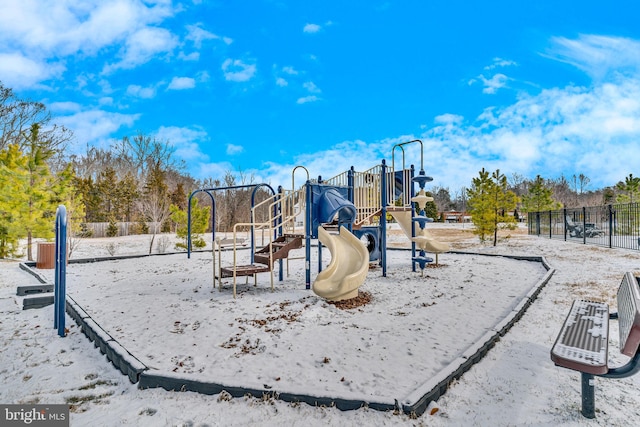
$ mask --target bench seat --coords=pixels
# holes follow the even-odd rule
[[[608,370],[608,342],[609,320],[609,307],[606,303],[582,300],[575,300],[551,351],[551,358],[555,364],[566,368],[597,375],[605,374]]]
[[[581,300],[574,301],[570,311],[551,350],[551,358],[556,365],[581,372],[582,402],[581,414],[587,418],[595,418],[595,376],[606,378],[625,378],[640,372],[640,278],[635,277],[632,272],[625,272],[617,294],[617,313],[609,314],[609,307],[606,303]],[[616,367],[608,367],[608,336],[610,319],[618,319],[620,339],[620,352],[631,358],[626,364]]]

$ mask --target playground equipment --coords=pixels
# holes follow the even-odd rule
[[[434,179],[426,175],[424,168],[423,145],[421,140],[414,140],[395,145],[392,151],[392,165],[395,169],[395,150],[400,149],[402,153],[402,173],[394,172],[395,186],[403,195],[396,200],[400,201],[400,207],[395,206],[389,208],[389,212],[398,223],[405,234],[412,241],[412,267],[415,272],[416,264],[420,267],[422,275],[427,264],[432,263],[433,259],[427,256],[427,252],[434,253],[438,264],[438,254],[450,251],[449,245],[435,240],[427,230],[426,225],[434,219],[426,217],[425,210],[426,204],[433,201],[432,197],[426,195],[425,187],[426,183],[430,182]],[[414,175],[414,170],[412,165],[408,178],[406,175],[404,146],[416,143],[420,143],[421,161],[421,166],[418,176]],[[413,185],[407,185],[407,182],[417,183],[420,189],[418,194],[414,194]],[[420,250],[416,254],[416,247]],[[414,210],[414,204],[418,206]]]
[[[416,243],[417,247],[424,251],[435,254],[436,258],[436,265],[438,262],[438,254],[450,252],[450,246],[446,243],[438,241],[433,237],[426,227],[415,230],[416,235],[412,239],[412,224],[411,217],[412,213],[409,211],[392,211],[390,213],[399,225],[401,229],[408,238],[411,239]]]
[[[366,277],[369,263],[378,262],[382,268],[382,275],[386,278],[386,221],[387,211],[392,214],[412,243],[412,270],[416,272],[416,264],[422,269],[433,260],[427,256],[427,252],[438,254],[449,251],[448,245],[435,241],[424,226],[431,220],[424,215],[425,204],[434,199],[427,197],[424,188],[426,183],[433,180],[424,173],[422,140],[414,140],[393,146],[391,168],[384,162],[364,172],[356,172],[354,168],[327,180],[310,180],[308,169],[298,165],[292,170],[292,190],[285,190],[280,186],[277,193],[266,184],[195,190],[189,197],[188,225],[189,229],[188,252],[190,248],[191,198],[198,192],[208,193],[212,202],[212,223],[215,224],[215,191],[249,187],[253,187],[250,222],[235,224],[233,230],[233,264],[228,266],[221,266],[220,244],[216,244],[215,230],[211,232],[214,251],[218,250],[218,270],[214,259],[214,285],[217,278],[221,290],[223,277],[233,277],[234,298],[236,293],[236,278],[252,276],[265,272],[271,272],[271,287],[273,291],[275,261],[279,261],[279,280],[283,281],[283,260],[289,260],[294,250],[305,247],[305,289],[311,289],[311,258],[312,240],[317,239],[318,273],[312,289],[319,295],[329,299],[352,298]],[[251,263],[239,266],[237,257],[238,243],[237,233],[243,228],[249,228],[251,240]],[[404,145],[420,143],[420,173],[415,177],[413,165],[406,169]],[[271,196],[259,204],[254,204],[253,196],[260,185],[271,189]],[[267,231],[270,240],[260,248],[255,247],[255,230]],[[307,173],[306,183],[296,190],[295,184],[295,171],[301,168]],[[322,253],[323,245],[329,248],[332,258],[328,267],[323,272]],[[402,150],[402,169],[395,170],[395,149]],[[255,214],[256,210],[266,208],[269,217],[259,221]],[[418,194],[414,193],[414,182],[421,188]],[[419,210],[417,214],[412,206],[418,204]]]
[[[327,268],[319,272],[312,286],[313,291],[318,295],[329,300],[338,301],[358,297],[358,289],[366,278],[369,267],[369,253],[365,245],[342,225],[338,236],[329,234],[323,227],[319,227],[318,232],[319,241],[327,247],[331,254],[331,261]]]
[[[349,198],[351,193],[349,186],[338,186],[324,183],[320,177],[317,183],[307,182],[306,187],[307,213],[306,230],[306,259],[310,260],[312,238],[318,238],[318,275],[312,286],[313,291],[318,295],[327,299],[335,301],[352,298],[357,296],[359,286],[364,282],[368,269],[369,253],[363,242],[350,232],[357,217],[357,208]],[[328,248],[331,254],[331,261],[326,269],[322,270],[322,244]],[[325,223],[339,228],[339,236],[332,236],[324,227]],[[311,270],[309,261],[306,265],[306,276],[307,288],[309,287]]]

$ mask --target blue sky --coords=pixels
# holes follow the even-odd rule
[[[436,186],[449,187],[452,193],[471,182],[481,168],[533,178],[537,173],[547,178],[586,174],[593,189],[612,184],[637,171],[640,146],[640,4],[636,1],[390,1],[307,1],[263,0],[244,1],[170,0],[1,0],[0,5],[0,80],[22,97],[43,101],[60,122],[76,133],[68,153],[82,153],[88,145],[106,146],[115,139],[141,132],[169,141],[195,178],[219,177],[228,171],[240,171],[260,182],[290,186],[292,167],[303,164],[314,176],[330,177],[351,167],[363,171],[391,158],[392,145],[417,138],[424,140],[424,166]],[[419,167],[420,155],[407,148],[406,161]]]

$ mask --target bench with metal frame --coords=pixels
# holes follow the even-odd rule
[[[606,378],[622,378],[630,376],[640,371],[640,280],[628,271],[623,278],[617,294],[618,313],[609,313],[609,306],[601,302],[578,300],[574,302],[551,351],[551,359],[556,365],[581,372],[582,384],[582,415],[588,418],[595,418],[595,376]],[[609,319],[617,319],[619,323],[620,352],[631,358],[625,365],[613,368],[608,366],[608,345]]]

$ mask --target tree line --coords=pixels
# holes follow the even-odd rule
[[[58,204],[67,206],[72,251],[74,246],[74,238],[88,237],[91,231],[84,225],[94,222],[108,222],[107,235],[118,235],[117,222],[135,223],[137,233],[151,233],[150,253],[156,233],[163,231],[175,231],[184,238],[188,195],[195,189],[253,184],[253,176],[228,172],[222,180],[214,179],[196,180],[187,173],[184,162],[177,160],[170,141],[160,140],[140,132],[114,141],[107,147],[88,147],[83,154],[66,155],[67,149],[73,138],[72,132],[63,126],[58,125],[42,103],[21,99],[15,93],[0,82],[0,234],[0,258],[22,255],[20,241],[26,239],[26,257],[33,260],[32,247],[34,238],[53,238],[54,217]],[[216,229],[229,230],[236,222],[249,222],[251,189],[239,188],[216,195]],[[207,203],[211,203],[203,193],[192,200],[195,233],[212,227]],[[255,195],[258,202],[267,196],[263,189]],[[196,243],[204,244],[203,239],[196,239]]]
[[[465,190],[465,195],[468,199],[469,212],[475,227],[473,231],[483,241],[491,239],[494,247],[497,243],[499,230],[513,230],[518,217],[518,210],[523,213],[544,211],[583,206],[594,206],[618,203],[633,203],[639,200],[640,194],[640,179],[630,174],[624,180],[619,182],[613,187],[609,187],[597,191],[598,196],[594,197],[590,194],[589,200],[600,202],[593,204],[580,204],[580,200],[588,200],[580,196],[589,180],[584,174],[577,177],[581,183],[581,192],[573,194],[569,201],[562,201],[568,192],[562,191],[565,187],[567,180],[554,181],[546,180],[539,175],[532,181],[523,180],[519,181],[520,185],[526,188],[526,192],[517,193],[518,186],[510,186],[506,176],[497,170],[491,174],[483,169],[479,173],[479,177],[473,179],[471,188]]]
[[[108,223],[108,235],[117,235],[117,222],[135,223],[138,232],[151,234],[150,253],[156,233],[173,230],[184,239],[188,195],[197,188],[236,187],[255,184],[253,175],[227,173],[222,179],[196,180],[186,172],[186,165],[176,157],[170,141],[157,139],[141,132],[115,140],[107,147],[88,147],[83,154],[67,155],[67,149],[74,137],[70,130],[56,123],[44,104],[20,98],[0,81],[0,230],[0,258],[21,255],[21,240],[26,240],[26,256],[31,261],[33,238],[52,238],[55,213],[58,204],[67,206],[72,249],[74,240],[91,234],[84,224],[95,222]],[[589,180],[585,175],[547,179],[537,176],[533,181],[514,173],[509,179],[498,171],[491,175],[483,169],[468,188],[463,188],[453,194],[445,187],[436,187],[431,190],[435,203],[430,212],[435,218],[438,212],[453,210],[471,212],[476,218],[498,226],[507,225],[513,216],[508,213],[611,203],[615,201],[638,201],[640,180],[630,175],[615,186],[596,190],[589,190]],[[194,231],[199,232],[213,228],[223,231],[231,230],[234,224],[249,221],[252,188],[242,187],[216,193],[216,224],[211,224],[208,197],[202,193],[193,199]],[[479,227],[481,239],[498,238],[491,228]],[[257,202],[265,199],[269,194],[262,188],[255,194]],[[482,209],[493,212],[489,216]]]

